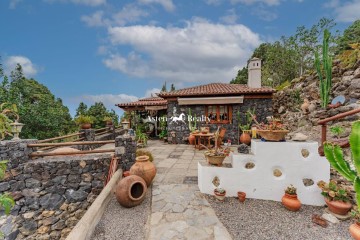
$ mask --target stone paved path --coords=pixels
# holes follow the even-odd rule
[[[181,239],[218,239],[224,240],[231,239],[230,235],[218,218],[208,202],[200,192],[197,185],[197,166],[198,160],[203,160],[203,153],[188,145],[173,145],[163,144],[158,141],[149,141],[149,145],[146,149],[151,151],[154,156],[154,162],[157,168],[158,172],[153,184],[151,210],[151,215],[147,224],[148,234],[148,239],[154,240]]]

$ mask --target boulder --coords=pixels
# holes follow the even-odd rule
[[[302,133],[296,133],[292,138],[293,141],[306,141],[308,138],[309,137]]]

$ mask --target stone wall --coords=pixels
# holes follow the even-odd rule
[[[8,192],[14,197],[16,204],[12,210],[10,216],[3,216],[5,212],[1,211],[0,230],[5,233],[6,239],[64,239],[80,219],[103,188],[108,172],[111,159],[114,153],[102,154],[95,154],[49,157],[40,158],[35,160],[29,159],[28,155],[32,152],[32,148],[27,148],[27,143],[34,143],[38,140],[22,140],[18,141],[0,141],[0,160],[9,159],[8,166],[5,178],[0,183],[0,194]],[[115,152],[120,161],[119,167],[128,170],[135,161],[136,144],[130,137],[120,136],[116,138]]]
[[[244,103],[235,105],[232,105],[232,122],[229,124],[208,124],[205,122],[197,122],[197,128],[204,127],[204,126],[209,127],[211,132],[215,132],[219,126],[227,129],[226,134],[224,139],[226,142],[229,138],[233,144],[238,144],[239,139],[239,135],[237,113],[239,110],[241,113],[241,120],[243,125],[245,121],[245,112],[249,109],[255,108],[255,112],[259,121],[264,121],[267,116],[272,116],[272,99],[244,99]],[[171,119],[169,119],[173,116],[173,112],[174,106],[176,109],[176,115],[178,116],[183,112],[187,116],[190,108],[192,115],[201,116],[205,116],[205,105],[180,105],[176,102],[169,102],[167,114],[168,114],[168,141],[176,143],[184,143],[189,135],[190,133],[187,118],[185,124],[180,122],[175,122],[171,123]],[[171,132],[175,132],[175,136],[176,140],[174,141],[171,135]]]

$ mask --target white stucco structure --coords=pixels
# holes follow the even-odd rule
[[[249,63],[248,66],[248,87],[253,88],[261,88],[261,59],[257,58],[252,58]]]
[[[211,166],[206,163],[198,163],[198,185],[202,193],[213,195],[213,191],[215,187],[212,182],[216,175],[220,180],[220,186],[226,190],[228,196],[237,196],[237,191],[242,191],[246,192],[248,198],[280,201],[284,193],[284,189],[292,183],[297,189],[298,197],[303,204],[320,206],[324,204],[324,200],[320,190],[317,185],[319,180],[329,181],[330,177],[330,166],[325,157],[320,157],[318,153],[318,142],[263,142],[259,140],[252,140],[250,154],[231,153],[232,168]],[[312,179],[314,184],[310,186],[305,186],[302,179]],[[251,170],[244,167],[248,162],[256,164]],[[280,170],[282,175],[278,177],[274,176],[274,169]],[[309,152],[309,156],[303,157],[302,152],[303,148]]]

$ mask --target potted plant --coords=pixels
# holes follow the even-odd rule
[[[351,215],[355,221],[356,222],[351,225],[350,224],[349,231],[352,237],[356,240],[360,240],[360,213],[358,209],[359,208],[355,208],[352,212],[351,210]]]
[[[250,137],[251,129],[251,124],[255,115],[254,116],[254,111],[256,110],[247,110],[245,114],[245,124],[241,124],[241,116],[240,111],[237,112],[238,126],[242,133],[240,136],[240,142],[244,144],[250,145],[251,141],[251,135]]]
[[[149,157],[149,161],[152,162],[153,162],[153,156],[151,152],[146,150],[141,149],[137,149],[136,152],[136,157],[143,156],[147,156]]]
[[[91,125],[94,121],[92,117],[90,116],[83,115],[79,115],[76,119],[75,117],[75,123],[79,125],[81,128],[82,129],[90,129],[91,127]]]
[[[214,194],[217,200],[221,201],[225,201],[224,200],[226,196],[226,190],[225,190],[222,188],[217,187],[217,188],[214,189]]]
[[[241,191],[239,191],[238,193],[237,191],[238,198],[241,203],[243,203],[245,201],[246,197],[246,193]]]
[[[160,140],[161,139],[165,139],[163,138],[167,137],[168,134],[166,129],[165,129],[161,131],[159,135]]]
[[[322,190],[321,194],[325,197],[325,201],[330,211],[336,214],[341,215],[347,215],[351,208],[352,208],[352,204],[350,202],[349,195],[349,191],[345,188],[344,188],[339,185],[333,180],[328,183],[323,182],[325,181],[320,181],[317,183],[318,187]]]
[[[111,117],[107,116],[105,116],[104,119],[103,119],[106,125],[113,125],[113,121]]]
[[[256,121],[257,132],[261,137],[262,138],[267,141],[281,141],[285,140],[285,135],[289,132],[286,128],[285,126],[280,119],[277,119],[272,117],[268,119],[268,124],[260,123],[258,123],[255,118],[254,121]]]
[[[355,197],[358,207],[360,203],[360,180],[359,176],[360,170],[360,120],[353,123],[349,141],[350,141],[351,158],[355,167],[353,170],[350,165],[344,158],[343,152],[340,146],[329,142],[324,142],[324,153],[327,159],[333,168],[341,174],[346,179],[354,184],[354,189],[356,193]],[[355,234],[352,236],[360,236],[360,226],[351,225],[349,230],[351,234]],[[359,239],[358,237],[354,239]]]
[[[196,118],[193,118],[191,114],[191,110],[189,107],[188,122],[190,133],[188,139],[190,145],[195,145],[195,141],[196,139],[194,135],[192,134],[197,132],[195,132],[196,130]]]
[[[340,135],[345,132],[345,129],[343,127],[339,126],[332,126],[331,128],[330,126],[330,131],[335,137],[335,139],[332,139],[332,142],[342,147],[343,148],[349,147],[349,143],[348,139],[344,138],[340,138]]]
[[[135,133],[135,139],[137,142],[139,146],[146,146],[147,144],[148,136],[144,133],[142,132],[140,128],[138,128]]]
[[[292,184],[285,189],[285,193],[283,197],[282,198],[282,203],[284,206],[286,208],[291,211],[298,211],[301,207],[302,204],[301,203],[297,197],[297,190]]]
[[[229,147],[227,146],[224,148],[219,148],[218,143],[217,145],[219,135],[219,131],[220,127],[218,127],[218,128],[214,135],[215,143],[215,147],[214,149],[210,149],[204,145],[202,143],[201,146],[208,150],[204,151],[204,155],[210,165],[211,164],[216,165],[220,167],[222,164],[225,158],[225,157],[229,155],[230,151]]]

